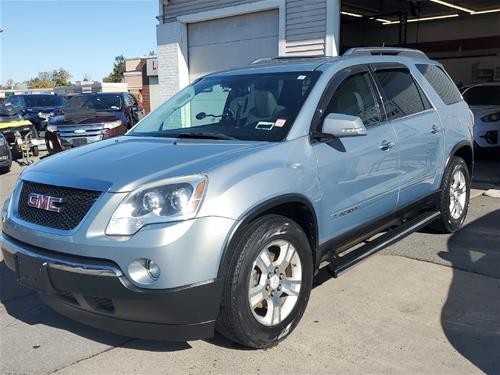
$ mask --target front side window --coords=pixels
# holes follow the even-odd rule
[[[468,105],[491,105],[500,106],[500,85],[487,85],[483,86],[478,86],[472,87],[465,91],[463,95],[465,100]]]
[[[376,76],[379,81],[385,96],[385,100],[384,104],[388,120],[392,120],[424,111],[429,108],[429,102],[422,92],[417,86],[410,73],[405,69],[389,69],[387,70],[379,70],[375,72]]]
[[[141,121],[129,134],[133,136],[197,137],[250,140],[279,141],[285,138],[309,93],[321,72],[291,72],[284,73],[248,74],[207,77],[185,88]]]
[[[422,74],[433,88],[445,104],[448,105],[459,102],[462,99],[459,91],[456,86],[451,80],[448,76],[439,66],[426,64],[417,64],[416,67]]]
[[[349,76],[340,84],[329,103],[325,112],[326,114],[331,113],[337,113],[355,116],[360,118],[366,126],[372,125],[381,121],[380,111],[377,104],[374,87],[372,81],[368,72],[364,72]]]

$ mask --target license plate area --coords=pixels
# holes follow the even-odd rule
[[[73,141],[73,146],[81,146],[87,144],[87,138],[74,138]]]
[[[54,290],[51,283],[48,271],[48,264],[22,256],[17,256],[17,268],[18,280],[20,284],[28,288],[47,293],[51,292]]]

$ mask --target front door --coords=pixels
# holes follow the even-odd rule
[[[363,225],[392,212],[396,208],[398,193],[398,147],[396,134],[391,124],[384,121],[374,80],[367,67],[358,66],[346,76],[345,71],[336,75],[343,77],[339,84],[334,77],[332,85],[337,85],[324,111],[323,117],[331,113],[340,113],[360,117],[367,128],[367,135],[347,138],[340,138],[315,143],[314,148],[318,162],[319,176],[323,193],[322,204],[325,208],[322,220],[323,226],[320,241],[324,242]]]

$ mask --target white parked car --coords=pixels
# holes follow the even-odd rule
[[[500,130],[500,82],[495,83],[488,83],[478,84],[470,87],[464,91],[463,96],[465,100],[469,105],[474,115],[474,139],[476,148],[500,148],[500,140],[499,136]]]

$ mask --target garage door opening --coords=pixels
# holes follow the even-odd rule
[[[351,47],[368,46],[396,46],[420,49],[430,57],[439,61],[443,64],[458,86],[465,86],[476,83],[496,81],[500,81],[500,3],[496,0],[464,0],[460,1],[426,0],[401,1],[395,0],[370,1],[366,0],[348,0],[342,2],[341,37],[341,46],[342,52]]]

